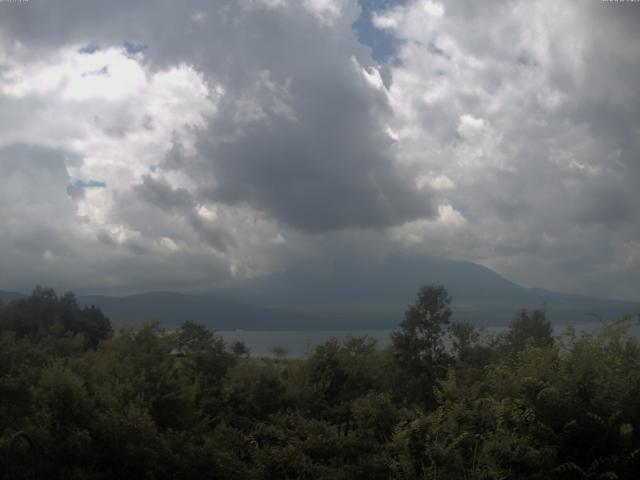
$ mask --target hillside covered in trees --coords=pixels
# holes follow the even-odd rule
[[[80,307],[72,293],[59,296],[51,290],[39,288],[29,297],[0,305],[0,446],[3,475],[31,469],[26,443],[18,439],[7,457],[10,441],[17,431],[27,431],[35,444],[39,478],[56,479],[193,479],[562,479],[605,478],[636,479],[640,468],[640,343],[630,332],[635,320],[629,317],[587,334],[570,329],[555,338],[543,311],[519,311],[503,334],[490,336],[470,324],[451,322],[451,297],[442,286],[422,286],[387,348],[380,349],[371,338],[332,339],[317,347],[304,359],[254,358],[242,343],[226,344],[223,339],[199,324],[186,321],[179,329],[168,330],[156,323],[114,332],[108,319],[97,307]]]

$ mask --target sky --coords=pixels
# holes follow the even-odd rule
[[[128,293],[164,289],[199,292],[232,282],[294,268],[326,269],[347,259],[368,263],[399,254],[440,256],[479,263],[524,286],[632,300],[640,299],[640,188],[640,3],[589,1],[485,1],[293,0],[141,1],[32,0],[0,3],[0,289],[29,291],[36,283],[88,293]]]

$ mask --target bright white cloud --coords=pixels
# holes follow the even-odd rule
[[[309,261],[323,266],[331,256],[357,250],[378,257],[397,250],[435,254],[481,262],[517,281],[575,291],[633,297],[632,285],[637,280],[640,199],[637,193],[640,111],[636,82],[640,75],[640,53],[634,17],[602,2],[465,2],[409,1],[373,13],[373,24],[395,41],[396,52],[385,65],[376,65],[351,28],[359,12],[358,3],[329,0],[242,0],[193,6],[126,4],[134,21],[125,25],[110,13],[118,7],[34,8],[28,23],[0,21],[0,151],[22,159],[24,170],[4,159],[0,212],[7,228],[0,235],[0,248],[27,263],[29,250],[71,278],[82,278],[98,268],[105,271],[103,282],[113,288],[166,277],[167,285],[222,282],[229,273],[241,278]],[[146,270],[125,280],[117,271],[131,263]],[[149,47],[134,54],[120,46],[128,38]],[[39,187],[29,200],[18,204],[31,182]],[[61,211],[68,222],[57,226],[49,218]],[[24,274],[39,278],[38,264],[31,265]],[[67,244],[81,260],[70,266]],[[36,243],[32,238],[50,235],[53,241]],[[41,171],[47,160],[56,168],[46,173]],[[38,23],[42,29],[26,34],[29,25]],[[81,48],[95,41],[100,48]],[[44,189],[48,175],[56,180]]]
[[[40,102],[47,107],[45,112],[33,112],[23,124],[17,123],[12,131],[2,131],[2,143],[36,143],[42,146],[58,148],[73,155],[75,160],[66,165],[72,181],[98,181],[106,184],[106,188],[89,190],[78,203],[78,214],[87,218],[98,227],[106,227],[114,193],[134,186],[159,163],[177,142],[187,155],[193,155],[196,130],[205,127],[206,119],[214,114],[221,92],[219,88],[210,88],[202,75],[191,66],[182,64],[155,72],[149,72],[142,56],[132,57],[121,47],[102,48],[92,53],[82,53],[77,44],[63,49],[53,58],[25,64],[9,63],[7,73],[0,84],[1,94],[28,105],[32,102]]]
[[[460,223],[446,250],[449,255],[479,261],[524,284],[553,285],[559,289],[595,292],[593,278],[598,277],[603,257],[621,251],[620,238],[627,244],[640,233],[639,225],[628,213],[640,209],[637,195],[631,194],[631,184],[622,187],[620,173],[636,171],[632,159],[638,148],[631,139],[639,124],[637,99],[631,100],[628,75],[616,75],[614,71],[640,71],[632,62],[640,58],[639,48],[611,49],[616,42],[628,42],[630,34],[611,10],[601,6],[590,8],[576,2],[532,2],[490,3],[478,8],[474,5],[415,1],[375,14],[373,24],[393,35],[400,42],[391,74],[393,79],[388,94],[394,113],[391,129],[396,135],[398,156],[418,170],[417,183],[437,189],[443,202],[448,202],[472,222]],[[428,252],[434,250],[446,227],[435,222],[416,221],[397,231],[400,239],[412,238]],[[627,279],[637,277],[630,268],[616,262],[620,283],[608,293],[625,295]],[[598,67],[598,52],[605,52],[611,70],[605,75],[593,76]],[[619,133],[600,134],[603,117],[619,125]],[[573,268],[581,262],[594,270],[588,275]],[[635,105],[635,113],[621,104],[621,97]],[[598,38],[593,29],[599,32],[609,28],[607,38]]]

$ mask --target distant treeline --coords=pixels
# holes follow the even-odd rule
[[[243,343],[226,344],[220,336],[191,321],[170,332],[157,323],[113,332],[109,321],[98,308],[80,307],[71,292],[60,297],[50,289],[37,288],[30,297],[0,305],[0,448],[2,472],[23,473],[34,467],[20,439],[7,456],[10,439],[17,431],[26,431],[35,443],[39,478],[46,479],[399,479],[638,479],[640,470],[640,345],[631,332],[631,317],[586,334],[570,329],[555,338],[543,311],[519,311],[504,334],[487,335],[467,323],[451,323],[451,298],[443,286],[423,286],[387,348],[379,349],[371,338],[332,339],[316,347],[305,359],[288,359],[284,350],[274,358],[253,358]]]

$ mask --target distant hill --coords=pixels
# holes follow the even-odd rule
[[[207,296],[190,295],[170,292],[152,292],[148,293],[121,297],[98,296],[79,296],[78,301],[84,305],[95,305],[111,318],[114,325],[133,325],[152,320],[157,320],[170,327],[179,326],[182,322],[189,320],[204,324],[216,330],[296,330],[341,329],[343,325],[350,324],[352,329],[362,320],[345,318],[339,315],[327,315],[270,308],[258,307]],[[382,328],[383,324],[368,325],[364,323],[357,328]]]
[[[120,297],[95,295],[77,297],[81,304],[98,306],[116,325],[137,324],[149,320],[158,320],[168,326],[176,326],[186,320],[196,321],[218,330],[363,330],[395,328],[402,319],[407,305],[412,304],[420,284],[444,284],[453,297],[453,321],[468,321],[477,325],[498,326],[508,324],[520,308],[546,308],[551,322],[558,324],[616,320],[624,315],[640,313],[640,302],[624,302],[522,287],[502,277],[488,268],[473,263],[426,256],[409,256],[395,255],[378,262],[364,263],[349,259],[327,266],[322,271],[299,269],[282,272],[226,286],[206,295],[192,295],[169,292],[156,292]],[[18,293],[0,292],[0,300],[12,300],[23,295]]]
[[[25,295],[20,293],[4,291],[0,290],[0,302],[6,302],[14,300],[25,297]]]
[[[419,285],[435,283],[444,285],[453,296],[454,321],[469,321],[476,324],[497,326],[508,324],[520,308],[546,308],[550,319],[556,323],[582,323],[600,320],[611,321],[628,314],[640,313],[640,302],[627,302],[564,294],[541,289],[523,287],[504,278],[488,268],[474,263],[427,256],[393,255],[379,262],[364,264],[348,259],[319,272],[301,269],[277,273],[219,289],[216,293],[226,298],[241,299],[252,303],[298,311],[338,315],[352,319],[369,319],[377,324],[398,325],[408,304],[413,303]]]

